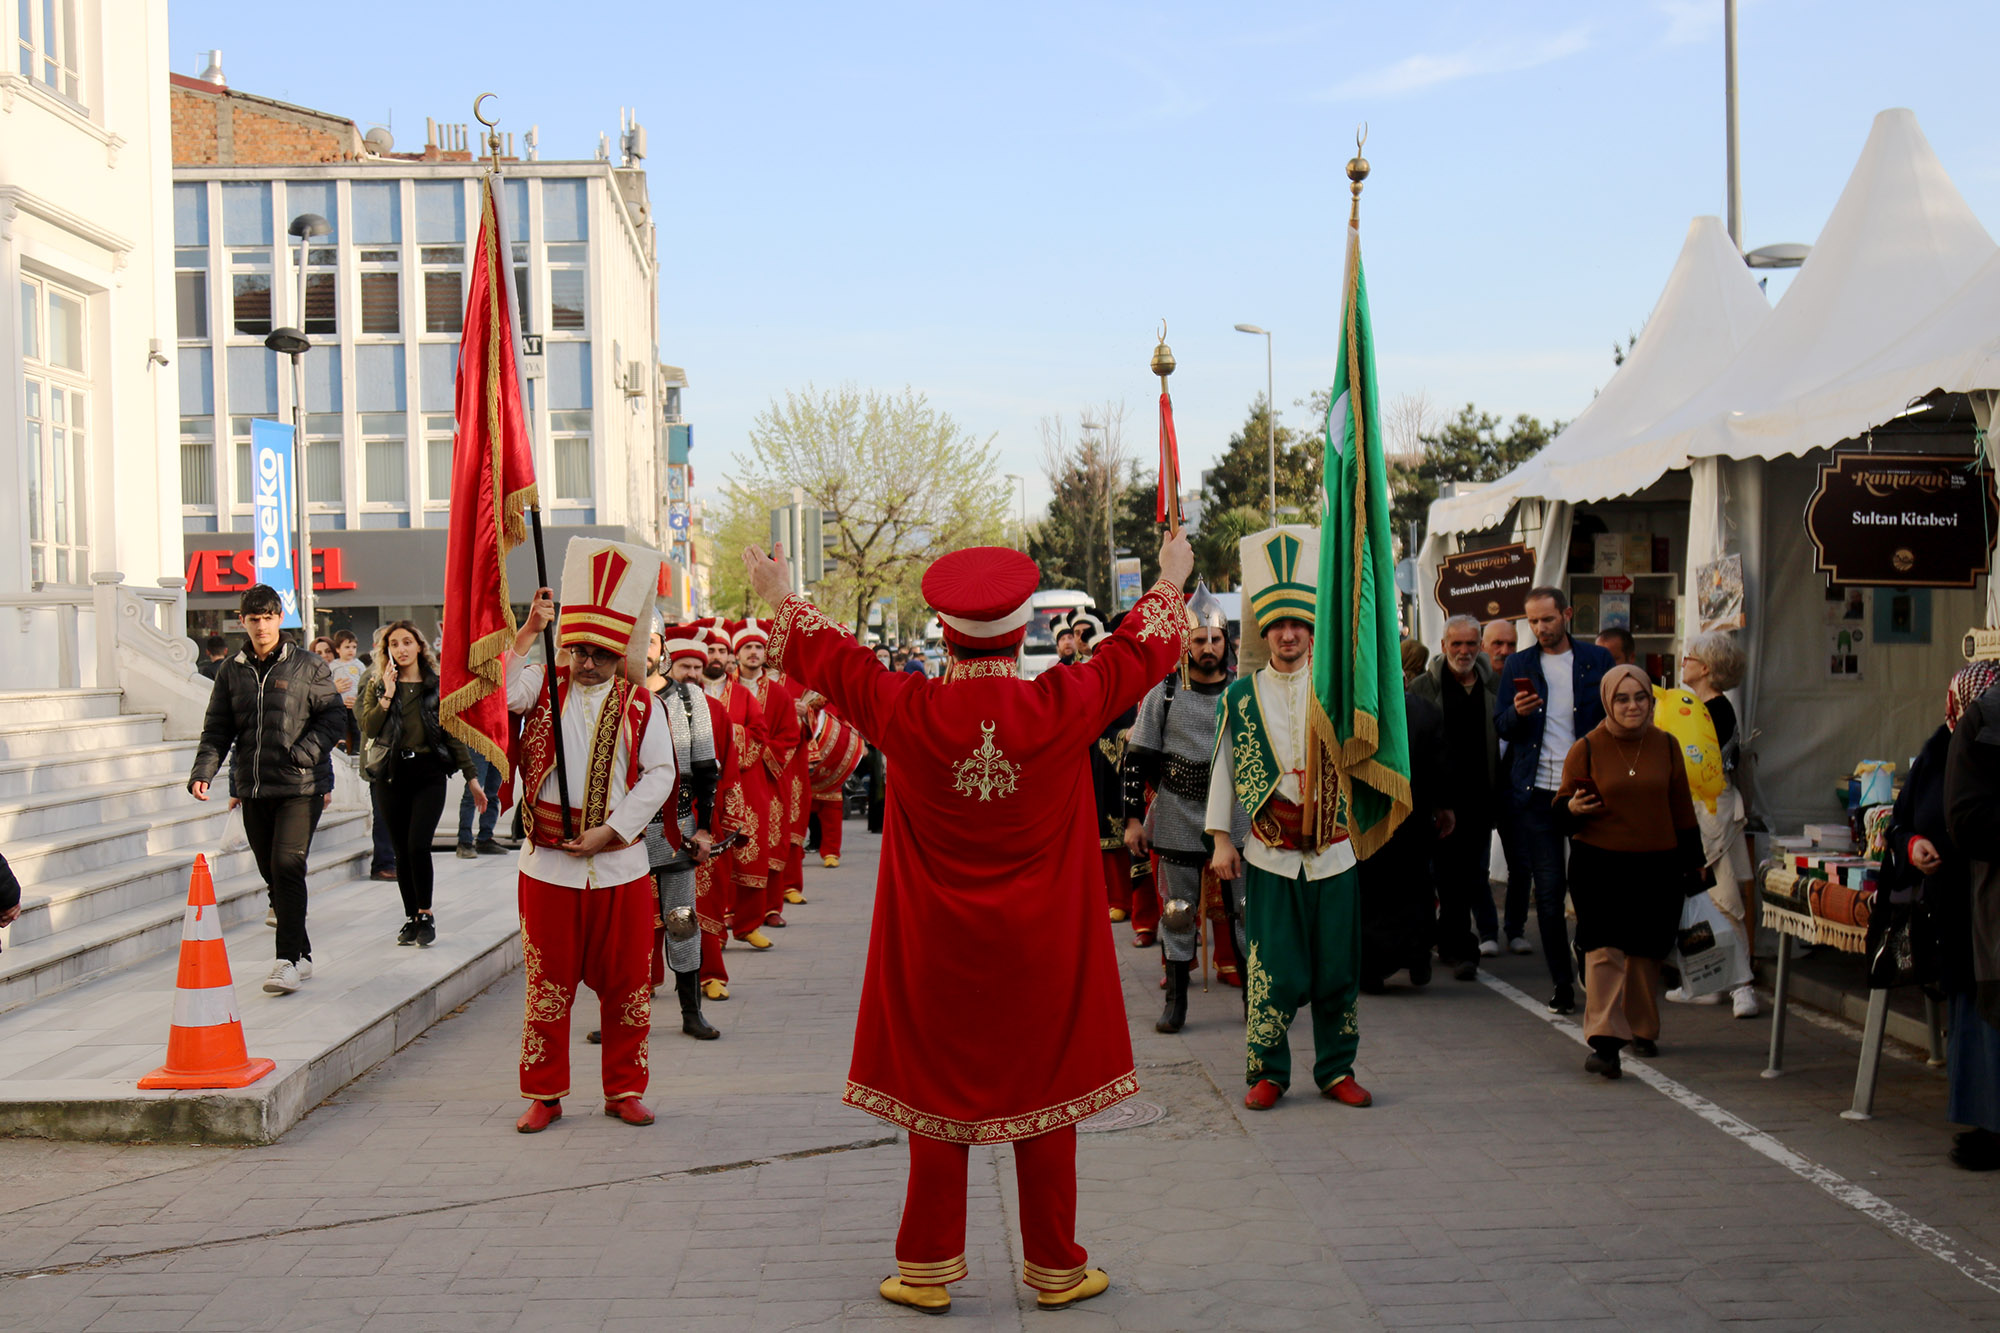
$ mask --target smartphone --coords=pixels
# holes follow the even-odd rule
[[[1587,777],[1576,780],[1575,791],[1592,799],[1602,800],[1601,794],[1593,778]]]

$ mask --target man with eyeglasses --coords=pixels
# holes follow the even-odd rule
[[[656,898],[643,831],[674,790],[677,760],[669,726],[655,722],[658,701],[641,683],[646,636],[639,616],[650,611],[661,558],[656,551],[594,539],[571,538],[563,572],[564,599],[557,639],[564,656],[551,671],[524,660],[557,612],[550,589],[539,588],[505,667],[509,708],[526,716],[520,740],[524,809],[519,888],[526,994],[520,1068],[522,1095],[531,1101],[515,1127],[522,1133],[540,1132],[561,1116],[561,1100],[569,1091],[570,1012],[579,982],[599,995],[605,1114],[629,1125],[650,1125],[655,1118],[640,1099],[647,1087]],[[565,772],[556,773],[558,746]]]

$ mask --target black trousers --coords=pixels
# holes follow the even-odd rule
[[[434,875],[431,846],[446,801],[447,775],[441,766],[426,752],[400,762],[394,775],[377,785],[381,793],[380,809],[395,856],[396,874],[406,916],[431,911]]]
[[[322,795],[244,799],[241,804],[245,834],[257,865],[269,889],[270,902],[277,916],[275,957],[294,962],[312,955],[306,927],[308,852],[325,803]]]
[[[1453,964],[1477,958],[1478,944],[1476,904],[1479,895],[1485,895],[1490,908],[1489,866],[1491,825],[1484,811],[1457,812],[1458,821],[1451,836],[1440,841],[1434,860],[1438,910],[1435,942],[1441,958]]]

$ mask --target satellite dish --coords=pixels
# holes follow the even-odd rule
[[[379,126],[369,130],[364,136],[364,142],[371,153],[378,156],[387,154],[393,150],[394,144],[393,135],[388,128]]]

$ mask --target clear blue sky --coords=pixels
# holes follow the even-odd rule
[[[1236,321],[1273,329],[1281,410],[1331,379],[1348,159],[1357,122],[1371,124],[1362,222],[1385,396],[1422,391],[1436,404],[1571,419],[1611,373],[1610,343],[1642,325],[1693,215],[1723,211],[1722,1],[1144,4],[567,5],[350,3],[336,13],[173,0],[173,68],[197,74],[205,47],[223,47],[231,86],[379,123],[392,113],[401,147],[421,138],[424,116],[463,122],[476,92],[495,90],[507,129],[540,124],[543,157],[587,157],[629,104],[647,125],[662,264],[661,358],[688,368],[700,489],[709,490],[769,398],[810,381],[920,390],[974,432],[996,434],[1007,470],[1031,474],[1030,505],[1040,504],[1038,419],[1123,397],[1139,451],[1151,449],[1153,327],[1163,316],[1181,368],[1173,383],[1186,474],[1212,460],[1264,385],[1264,340],[1233,332]],[[1880,108],[1911,106],[1974,211],[2000,231],[2000,139],[1992,131],[1990,58],[2000,46],[2000,7],[1987,0],[1892,6],[1848,0],[1743,0],[1739,29],[1745,244],[1814,240]]]

